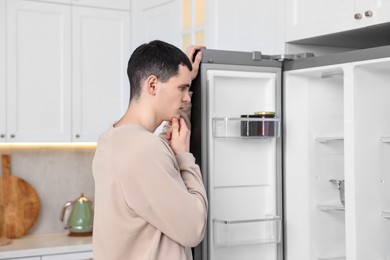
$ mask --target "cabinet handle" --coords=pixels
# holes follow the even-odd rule
[[[10,138],[15,138],[15,134],[10,134]]]
[[[5,138],[5,134],[0,134],[0,138]]]
[[[354,16],[354,17],[356,20],[360,20],[362,18],[362,14],[360,13],[356,13]]]
[[[364,13],[366,17],[372,17],[373,15],[373,11],[369,10],[368,11],[364,11],[366,12]]]
[[[76,138],[80,138],[80,134],[76,134],[75,137]]]

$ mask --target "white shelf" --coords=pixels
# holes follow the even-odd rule
[[[382,217],[390,219],[390,210],[389,210],[382,211],[381,217],[382,215]]]
[[[345,211],[345,207],[341,205],[331,205],[323,204],[319,204],[315,207],[319,210],[324,211]]]
[[[390,143],[390,137],[388,136],[383,136],[381,137],[380,138],[380,142],[385,143]]]
[[[317,137],[316,136],[315,141],[319,143],[324,143],[334,141],[343,141],[344,139],[344,137],[340,136],[334,136],[332,137]]]
[[[275,138],[280,136],[280,118],[243,118],[217,117],[212,119],[213,133],[213,138]]]
[[[274,243],[279,243],[281,240],[281,217],[275,216],[271,217],[257,219],[235,220],[229,220],[213,219],[214,247],[226,247],[255,244]]]
[[[260,187],[267,187],[270,185],[268,184],[242,184],[240,185],[218,185],[214,186],[214,189],[223,189],[227,188],[225,189],[236,188],[243,188]]]
[[[344,256],[340,256],[338,257],[327,257],[325,258],[321,257],[317,259],[319,260],[346,260],[346,257]]]

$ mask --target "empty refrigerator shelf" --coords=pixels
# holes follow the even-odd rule
[[[345,211],[345,207],[341,205],[329,205],[323,204],[319,204],[315,207],[318,209],[324,211]]]
[[[346,257],[345,256],[341,256],[339,257],[327,257],[325,258],[321,257],[317,259],[319,260],[346,260]]]
[[[273,243],[279,243],[281,239],[281,217],[275,216],[271,217],[257,219],[237,220],[229,220],[213,219],[214,247],[225,247],[256,244]]]
[[[333,137],[317,137],[316,136],[315,141],[320,143],[324,143],[332,141],[337,141],[344,140],[344,137],[340,136],[335,136]]]
[[[213,118],[212,123],[213,137],[216,138],[275,138],[280,136],[280,118],[240,118],[220,117],[218,118]]]
[[[389,218],[390,220],[390,210],[385,210],[384,212],[383,210],[381,216],[385,218]]]
[[[383,136],[381,137],[380,138],[380,142],[385,143],[390,143],[390,137],[388,136]]]
[[[229,188],[227,189],[234,188],[238,188],[255,187],[267,187],[270,185],[268,184],[239,184],[237,185],[215,185],[214,188],[216,189],[220,189]]]

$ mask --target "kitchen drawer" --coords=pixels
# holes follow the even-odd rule
[[[86,251],[84,252],[79,252],[62,254],[46,255],[42,256],[41,259],[42,260],[91,260],[93,259],[92,252],[93,251]]]
[[[32,257],[27,257],[15,258],[11,258],[8,260],[41,260],[41,257],[39,256],[36,256]]]

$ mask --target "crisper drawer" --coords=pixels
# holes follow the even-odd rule
[[[279,243],[281,240],[281,218],[278,216],[274,217],[270,217],[258,219],[238,220],[229,220],[213,219],[214,238],[214,244],[216,247],[220,247],[244,245],[268,243]]]

